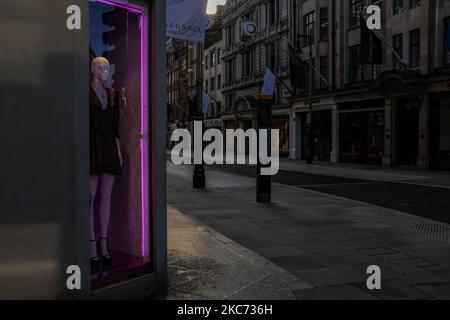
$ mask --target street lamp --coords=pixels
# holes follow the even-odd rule
[[[314,136],[312,128],[312,121],[313,105],[312,107],[313,99],[313,70],[312,61],[313,57],[312,46],[312,35],[298,35],[298,38],[303,38],[308,39],[309,45],[309,72],[308,76],[309,76],[308,94],[309,98],[308,105],[308,112],[306,130],[306,140],[307,142],[305,156],[307,164],[313,164],[314,152]],[[297,47],[300,47],[300,43],[299,39],[298,40]]]

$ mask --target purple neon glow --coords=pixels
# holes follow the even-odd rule
[[[148,130],[148,112],[147,103],[148,99],[147,92],[148,77],[147,72],[148,68],[147,53],[147,38],[148,16],[145,8],[120,1],[96,0],[98,2],[124,9],[130,12],[140,14],[141,56],[141,138],[140,148],[141,150],[141,195],[142,220],[141,249],[144,259],[149,256],[146,245],[147,240],[148,206],[149,182],[148,167],[149,163],[148,158],[149,157],[148,142],[149,137]]]
[[[130,12],[136,13],[143,14],[143,10],[138,8],[138,6],[130,4],[125,2],[119,1],[99,0],[95,0],[98,2],[102,3],[116,7],[124,9]]]
[[[147,53],[147,16],[143,10],[140,19],[141,43],[141,137],[141,162],[142,192],[141,201],[142,199],[142,238],[141,236],[142,244],[141,246],[142,250],[142,255],[146,258],[148,254],[146,246],[147,241],[147,219],[149,211],[148,208],[149,181],[148,168],[149,165],[148,160],[149,155],[148,144],[149,135],[148,120],[148,109],[147,105],[148,99],[147,93],[148,83],[148,76],[147,72],[148,68]]]

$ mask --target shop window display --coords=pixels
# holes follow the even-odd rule
[[[94,288],[144,270],[148,267],[149,255],[146,245],[148,238],[148,132],[148,124],[146,104],[146,56],[143,33],[146,17],[143,9],[117,1],[98,0],[90,3],[90,56],[91,60],[90,107],[90,239],[91,271]]]

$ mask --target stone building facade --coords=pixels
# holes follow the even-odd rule
[[[442,0],[347,0],[343,1],[323,0],[229,0],[219,13],[223,37],[204,46],[204,86],[220,104],[219,110],[210,113],[206,122],[212,127],[249,129],[256,127],[255,95],[260,92],[266,66],[270,67],[286,86],[290,87],[288,43],[297,46],[301,55],[307,60],[310,48],[307,36],[311,36],[312,61],[316,71],[313,76],[313,128],[316,160],[390,166],[404,166],[421,168],[450,169],[450,96],[447,92],[450,88],[450,2]],[[294,159],[304,159],[306,148],[306,128],[309,103],[306,90],[287,90],[279,80],[274,94],[273,129],[280,129],[280,152]],[[380,6],[382,13],[382,30],[377,32],[383,39],[383,63],[379,65],[362,65],[360,59],[361,42],[360,31],[360,12],[372,3]],[[193,96],[195,91],[196,45],[187,44],[188,91]],[[242,37],[242,22],[253,21],[257,27],[257,35],[249,39]],[[215,59],[214,68],[210,67],[211,59]],[[394,57],[393,50],[400,56],[401,60]],[[318,72],[326,81],[320,78]]]
[[[184,40],[168,39],[166,45],[167,57],[166,82],[168,120],[170,122],[178,122],[180,126],[185,127],[188,125],[189,115],[189,64],[189,42]]]
[[[211,29],[206,32],[206,37],[204,45],[203,60],[203,75],[204,89],[207,93],[209,95],[210,101],[208,112],[204,115],[204,124],[206,128],[213,128],[222,129],[222,123],[220,114],[223,109],[224,101],[222,91],[224,80],[224,63],[222,59],[222,55],[224,47],[224,43],[222,31],[222,14],[223,6],[217,6],[217,11],[215,15],[210,16],[214,23]]]
[[[247,129],[256,127],[255,95],[260,93],[266,66],[267,65],[289,86],[289,75],[287,45],[289,37],[289,12],[290,0],[229,0],[224,7],[222,16],[224,47],[222,54],[225,75],[223,88],[224,106],[221,117],[223,129],[232,128],[238,128]],[[280,150],[287,155],[289,151],[289,122],[290,106],[287,100],[288,94],[279,82],[274,96],[273,119],[274,128],[280,129]],[[242,23],[248,21],[254,22],[258,29],[256,36],[248,40],[242,38]]]
[[[313,54],[315,67],[327,78],[332,87],[332,91],[324,89],[319,80],[315,79],[313,122],[316,158],[322,160],[392,166],[407,166],[421,168],[450,169],[450,95],[448,91],[450,87],[450,2],[437,0],[419,1],[387,0],[383,1],[353,0],[345,1],[310,0],[292,2],[296,17],[293,31],[294,37],[298,34],[313,33]],[[369,4],[378,4],[382,9],[382,28],[380,32],[383,38],[384,54],[383,64],[378,65],[361,65],[360,60],[361,45],[359,12]],[[308,101],[306,94],[291,98],[291,158],[304,159],[305,149],[305,132]],[[401,57],[402,62],[393,55],[393,49]],[[306,52],[308,48],[304,42],[301,49]],[[401,67],[404,62],[407,68]]]

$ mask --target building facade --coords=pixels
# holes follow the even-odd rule
[[[222,55],[224,47],[224,42],[222,34],[222,14],[223,6],[217,6],[217,13],[209,17],[214,21],[214,25],[206,33],[206,38],[204,46],[203,59],[203,74],[204,90],[209,96],[210,102],[208,111],[204,116],[205,120],[204,123],[205,127],[221,129],[222,127],[222,122],[220,116],[224,104],[222,91],[224,78],[224,64],[222,59]]]
[[[280,130],[280,150],[282,155],[288,155],[293,159],[304,159],[306,152],[306,132],[309,106],[308,91],[290,88],[289,43],[294,45],[304,60],[308,60],[310,47],[312,52],[313,76],[313,106],[312,127],[314,138],[314,152],[316,160],[390,166],[404,166],[421,168],[450,169],[449,98],[447,92],[450,87],[450,2],[441,0],[420,1],[412,0],[348,0],[344,1],[322,0],[230,0],[217,12],[222,30],[222,37],[206,43],[203,58],[203,87],[220,105],[217,111],[211,107],[205,121],[209,127],[256,129],[256,94],[260,92],[266,67],[270,67],[279,78],[274,95],[272,127]],[[361,63],[360,13],[370,4],[377,4],[382,10],[382,27],[377,33],[383,40],[383,62],[377,65],[366,65]],[[187,84],[189,95],[195,96],[196,72],[196,44],[187,45],[188,71]],[[242,24],[249,20],[257,25],[257,34],[250,38],[243,37]],[[302,74],[308,87],[308,69]]]
[[[450,101],[448,91],[450,87],[450,61],[449,50],[450,2],[436,0],[420,1],[385,0],[381,1],[351,0],[347,1],[310,0],[292,2],[295,17],[292,38],[309,33],[312,37],[313,64],[328,81],[333,89],[328,90],[316,76],[314,85],[313,126],[316,159],[337,162],[345,162],[392,166],[407,166],[425,169],[450,169]],[[382,65],[363,65],[360,60],[361,41],[360,34],[360,12],[370,4],[378,4],[382,10],[382,28],[379,32],[383,39],[384,56]],[[305,133],[308,105],[307,94],[301,94],[291,99],[291,158],[303,160],[305,153]],[[308,52],[309,43],[303,42],[300,46],[303,52]]]
[[[260,92],[266,67],[269,66],[285,84],[289,86],[288,52],[287,54],[289,34],[289,8],[291,0],[229,0],[222,11],[224,48],[222,54],[225,75],[222,93],[224,97],[224,107],[221,117],[223,130],[241,128],[245,130],[251,128],[256,128],[256,103],[255,96]],[[290,106],[287,99],[288,95],[279,81],[274,97],[273,118],[273,127],[280,130],[280,153],[287,155],[289,151],[289,122]],[[257,27],[257,35],[249,39],[243,38],[242,22],[254,22]]]
[[[188,64],[189,60],[189,42],[187,41],[174,39],[168,39],[166,44],[167,58],[167,67],[166,78],[168,121],[171,122],[177,122],[181,127],[185,127],[187,124],[189,116],[189,97],[188,93],[189,83],[189,68]]]

